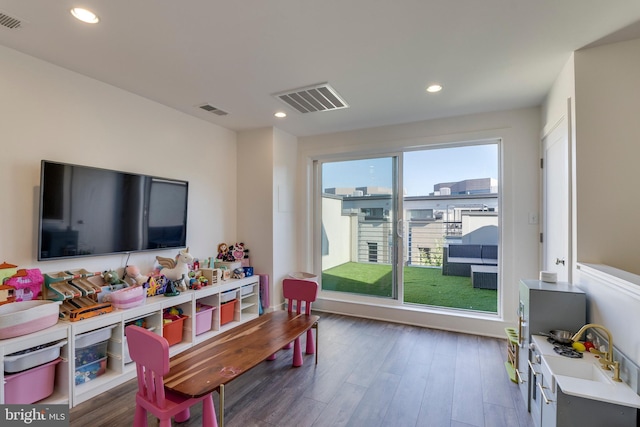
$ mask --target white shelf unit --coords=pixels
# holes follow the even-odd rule
[[[190,290],[173,297],[157,296],[147,298],[144,305],[124,310],[114,310],[113,312],[76,322],[59,322],[53,327],[24,336],[4,340],[0,340],[0,360],[4,363],[4,356],[40,345],[67,339],[67,344],[61,347],[61,357],[63,361],[56,366],[56,376],[54,392],[51,396],[37,403],[66,404],[73,407],[135,377],[135,363],[126,363],[125,337],[124,332],[127,324],[143,319],[146,327],[161,335],[163,330],[162,316],[164,309],[171,307],[179,307],[188,318],[184,320],[182,341],[170,347],[171,357],[207,339],[257,317],[259,312],[259,276],[252,276],[241,279],[232,279],[221,281],[216,286],[208,286],[196,291]],[[75,385],[75,344],[77,336],[104,328],[110,328],[110,332],[107,350],[107,365],[105,373],[85,383]],[[221,293],[227,291],[235,292],[239,302],[236,306],[233,321],[221,326],[220,315]],[[211,329],[196,336],[196,304],[199,302],[213,307]],[[4,385],[0,389],[0,404],[4,403]],[[4,384],[4,374],[0,372],[0,384]]]
[[[39,346],[58,342],[65,339],[68,342],[60,348],[60,357],[62,361],[56,365],[54,391],[52,395],[38,402],[44,404],[71,404],[70,395],[72,374],[70,360],[74,358],[69,345],[71,339],[70,330],[66,323],[59,323],[49,328],[29,334],[24,336],[0,340],[0,358],[4,368],[4,357],[12,354]],[[5,376],[4,369],[0,373],[0,404],[5,404]]]

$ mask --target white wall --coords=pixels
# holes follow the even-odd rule
[[[636,213],[640,205],[638,199],[628,196],[637,192],[637,183],[632,171],[637,167],[635,159],[640,153],[637,142],[640,136],[640,122],[636,117],[640,111],[640,39],[577,51],[569,60],[554,84],[543,105],[543,129],[548,132],[563,115],[571,115],[573,132],[571,142],[573,170],[572,203],[576,208],[572,216],[573,237],[572,250],[577,256],[572,265],[573,283],[587,292],[588,306],[587,321],[600,323],[611,330],[616,346],[635,364],[640,365],[640,335],[628,333],[630,325],[636,325],[639,311],[640,282],[636,248],[640,232]],[[576,261],[582,263],[582,268],[577,269]]]
[[[121,170],[190,181],[187,242],[193,255],[202,258],[215,254],[219,241],[234,241],[236,235],[236,136],[234,132],[189,116],[119,89],[0,46],[0,114],[2,125],[2,138],[0,158],[0,199],[2,203],[0,227],[0,259],[17,265],[21,268],[39,268],[43,273],[82,268],[94,271],[123,267],[127,256],[108,256],[37,262],[36,241],[40,161],[46,159]],[[137,264],[143,272],[152,267],[156,255],[173,256],[172,250],[131,254],[129,264]]]
[[[295,211],[296,207],[295,196],[298,183],[295,176],[297,157],[297,138],[274,127],[274,146],[273,185],[272,192],[274,201],[273,210],[273,243],[272,248],[273,258],[273,281],[275,285],[274,298],[275,303],[282,300],[282,280],[287,277],[289,273],[296,271],[297,261],[297,239],[295,223],[296,219]]]
[[[640,39],[577,51],[575,55],[576,88],[577,192],[577,256],[579,262],[607,265],[640,275],[640,264],[638,260],[638,244],[640,240],[640,222],[638,218],[640,203],[637,169],[640,156]]]
[[[238,237],[250,250],[249,254],[255,273],[268,274],[271,281],[269,285],[273,286],[273,237],[273,128],[264,128],[238,133],[238,158],[240,162],[237,179],[238,185]],[[273,300],[270,292],[270,306]]]
[[[539,145],[540,111],[535,108],[443,119],[332,134],[299,138],[299,179],[306,184],[300,193],[299,234],[309,241],[300,247],[300,265],[313,269],[314,261],[311,249],[314,245],[319,247],[319,242],[314,242],[313,225],[313,188],[310,183],[313,176],[312,159],[329,158],[351,153],[365,154],[384,153],[407,147],[439,146],[469,141],[501,139],[502,168],[501,173],[501,205],[499,209],[503,231],[501,243],[501,276],[499,315],[471,315],[475,318],[444,314],[437,310],[420,311],[389,301],[366,299],[343,301],[347,296],[323,293],[314,308],[452,330],[504,337],[504,326],[513,326],[516,322],[515,314],[517,305],[519,278],[535,278],[538,274],[538,228],[528,224],[528,212],[539,211]]]
[[[297,155],[297,138],[276,128],[265,128],[239,132],[238,137],[238,157],[239,161],[238,182],[238,234],[250,248],[250,255],[255,272],[268,274],[270,279],[270,307],[276,307],[282,300],[282,292],[281,281],[291,272],[296,271],[297,247],[295,221],[295,193],[297,185],[295,178]],[[252,251],[256,253],[257,257],[251,256]]]

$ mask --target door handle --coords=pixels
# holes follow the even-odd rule
[[[544,387],[541,383],[537,383],[537,386],[540,391],[545,403],[546,404],[548,405],[552,403],[554,401],[547,397],[545,392],[544,390],[548,388],[546,387]]]
[[[564,267],[565,263],[565,259],[556,258],[555,263],[557,265],[562,264]]]

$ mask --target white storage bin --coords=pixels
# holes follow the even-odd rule
[[[111,335],[111,330],[117,325],[111,325],[103,328],[76,336],[75,343],[76,348],[83,348],[106,340],[110,339]]]
[[[11,354],[4,357],[4,371],[8,373],[13,373],[23,371],[52,361],[56,359],[60,356],[60,348],[68,343],[64,340],[59,342],[46,344],[22,351]]]
[[[244,296],[253,293],[256,285],[246,285],[248,286],[243,286],[241,289],[241,296]]]
[[[228,291],[221,293],[220,298],[220,302],[223,303],[228,302],[235,299],[236,297],[236,291],[234,290],[230,290],[232,291]]]
[[[22,301],[5,304],[0,306],[0,339],[5,339],[24,335],[48,328],[54,325],[58,322],[60,301],[34,300],[32,301]]]

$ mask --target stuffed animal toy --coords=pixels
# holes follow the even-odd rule
[[[115,270],[111,270],[107,271],[104,271],[102,275],[105,282],[111,285],[122,284],[124,283],[120,278],[118,274]]]
[[[228,247],[226,243],[220,243],[218,246],[218,252],[217,259],[221,260],[225,260],[228,251]]]
[[[193,257],[189,252],[189,248],[186,248],[179,253],[175,260],[174,259],[157,256],[156,260],[164,267],[160,270],[160,274],[163,275],[174,284],[179,280],[178,288],[183,291],[187,290],[189,273],[189,264],[193,262]]]
[[[148,281],[149,277],[147,276],[143,276],[140,272],[139,268],[133,265],[129,265],[125,267],[125,280],[131,285],[144,285]]]
[[[244,243],[236,243],[233,247],[233,256],[235,260],[241,260],[245,257],[244,250]]]

